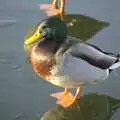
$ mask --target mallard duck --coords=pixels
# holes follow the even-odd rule
[[[25,48],[29,48],[28,50],[30,62],[32,66],[34,71],[41,77],[45,80],[57,86],[64,88],[63,92],[54,93],[50,95],[58,99],[56,103],[59,104],[65,108],[69,106],[75,102],[76,100],[80,98],[80,94],[81,88],[84,85],[88,83],[97,82],[104,80],[108,77],[111,71],[119,67],[120,67],[120,56],[112,53],[107,53],[100,49],[96,46],[88,43],[80,42],[79,40],[67,39],[67,28],[65,23],[60,18],[56,16],[52,16],[44,20],[37,25],[36,30],[33,35],[26,38],[24,42]],[[71,88],[76,88],[76,94],[74,95],[70,92]]]
[[[45,12],[46,12],[48,16],[52,16],[56,15],[61,17],[62,21],[63,19],[64,12],[65,6],[65,0],[52,0],[51,4],[40,4],[40,9],[45,10]]]

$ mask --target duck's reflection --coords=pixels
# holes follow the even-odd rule
[[[120,106],[120,100],[114,98],[109,96],[104,95],[100,95],[96,93],[92,94],[89,94],[81,97],[81,99],[77,101],[73,105],[66,109],[65,109],[60,106],[55,107],[57,108],[51,109],[42,116],[40,120],[111,120],[111,119],[113,115]]]
[[[68,27],[68,35],[74,37],[81,39],[82,41],[86,41],[91,38],[98,32],[104,28],[109,26],[110,24],[109,22],[101,21],[103,20],[98,20],[94,18],[88,16],[77,14],[68,14],[64,16],[64,21],[67,23]]]

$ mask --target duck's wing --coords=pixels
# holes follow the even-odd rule
[[[112,65],[117,61],[117,57],[113,54],[111,53],[107,53],[101,50],[101,49],[94,45],[83,43],[79,43],[75,45],[74,45],[71,50],[70,53],[71,51],[71,55],[79,59],[81,59],[88,62],[90,64],[97,67],[102,69],[106,69],[110,67]]]

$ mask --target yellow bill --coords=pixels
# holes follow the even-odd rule
[[[26,45],[30,45],[36,42],[41,39],[42,35],[42,33],[41,35],[39,31],[36,31],[32,36],[24,41],[25,46]]]

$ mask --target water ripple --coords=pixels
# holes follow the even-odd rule
[[[17,20],[0,20],[0,28],[4,28],[9,27],[17,23]]]

